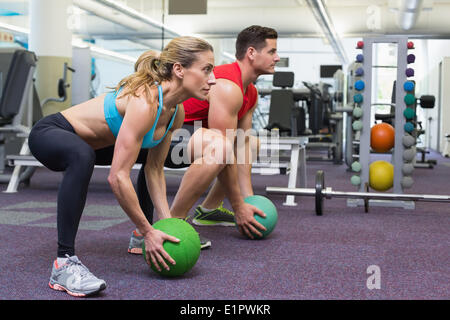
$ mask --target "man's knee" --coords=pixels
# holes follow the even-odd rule
[[[256,156],[259,152],[261,144],[259,137],[255,136],[249,136],[249,141],[250,149],[253,150],[251,151],[256,153]]]
[[[234,150],[233,143],[228,139],[222,135],[214,135],[204,150],[203,156],[205,160],[213,161],[216,164],[223,166],[234,162]]]
[[[234,157],[233,143],[220,133],[210,129],[203,128],[196,131],[193,136],[190,142],[191,157],[195,160],[201,157],[205,161],[211,164],[225,165],[233,161]]]

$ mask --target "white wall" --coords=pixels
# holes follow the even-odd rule
[[[416,97],[426,94],[434,95],[436,99],[436,104],[434,109],[424,109],[418,108],[418,120],[421,121],[426,131],[425,137],[422,139],[425,146],[435,150],[442,151],[445,133],[450,133],[450,128],[446,127],[444,119],[442,116],[440,130],[438,123],[438,114],[442,111],[442,115],[446,115],[448,120],[450,117],[450,99],[444,100],[439,95],[439,64],[443,61],[445,57],[450,57],[450,40],[414,40],[415,45],[416,63],[414,68],[417,68],[415,77],[417,82]],[[442,93],[446,93],[446,88],[450,84],[447,80],[446,84],[442,83]],[[450,70],[443,70],[443,76],[448,71],[450,75]]]
[[[333,79],[320,79],[320,65],[342,65],[342,63],[334,52],[331,46],[322,39],[318,38],[308,38],[302,39],[286,38],[278,39],[278,53],[281,58],[289,57],[289,67],[283,68],[277,66],[276,71],[293,71],[295,74],[295,82],[294,87],[297,88],[303,87],[302,81],[316,83],[321,82],[333,83]],[[348,38],[343,40],[342,43],[348,55],[349,62],[353,61],[356,56],[356,43],[359,39]],[[272,81],[272,76],[266,76],[260,78],[266,81]],[[346,70],[347,65],[344,65],[344,73]]]
[[[97,77],[93,82],[95,87],[96,95],[99,95],[103,93],[108,92],[112,90],[107,87],[115,87],[120,80],[134,72],[132,64],[121,63],[116,61],[109,60],[96,58],[95,60]]]
[[[440,117],[439,129],[440,127],[440,134],[438,137],[438,143],[439,151],[442,152],[444,151],[445,143],[446,140],[445,135],[450,133],[450,91],[446,89],[450,87],[450,57],[444,57],[442,63],[441,84],[440,107],[439,113],[440,111],[439,119]]]

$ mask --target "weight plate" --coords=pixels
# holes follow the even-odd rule
[[[369,210],[369,197],[364,197],[364,202],[365,212],[367,213]],[[369,193],[369,184],[367,183],[365,183],[365,188],[366,193]]]
[[[320,170],[316,172],[316,180],[315,191],[316,189],[315,198],[315,203],[316,215],[321,216],[323,213],[323,196],[322,192],[325,188],[324,175],[324,171]]]

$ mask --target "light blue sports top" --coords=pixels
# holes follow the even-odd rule
[[[117,95],[120,93],[121,89],[119,91],[111,92],[106,94],[104,101],[104,112],[106,121],[111,131],[117,139],[118,134],[123,121],[123,117],[120,114],[117,109],[116,102]],[[153,126],[150,130],[144,137],[142,144],[142,148],[152,148],[159,144],[164,138],[169,130],[172,126],[178,109],[178,105],[177,104],[176,109],[168,126],[165,133],[162,138],[156,141],[153,140],[153,135],[163,107],[163,96],[162,87],[158,85],[159,101],[159,105],[156,117]]]

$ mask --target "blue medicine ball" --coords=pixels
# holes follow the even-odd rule
[[[354,102],[357,103],[361,103],[363,100],[363,96],[361,94],[357,94],[352,98],[354,98]]]
[[[356,90],[360,91],[364,89],[365,85],[364,81],[360,80],[359,80],[357,81],[356,81],[354,86]]]
[[[414,124],[410,122],[407,122],[404,126],[404,130],[409,133],[413,132],[415,127],[414,128]]]
[[[406,81],[404,84],[404,90],[408,92],[413,91],[414,89],[414,83],[410,81]]]

